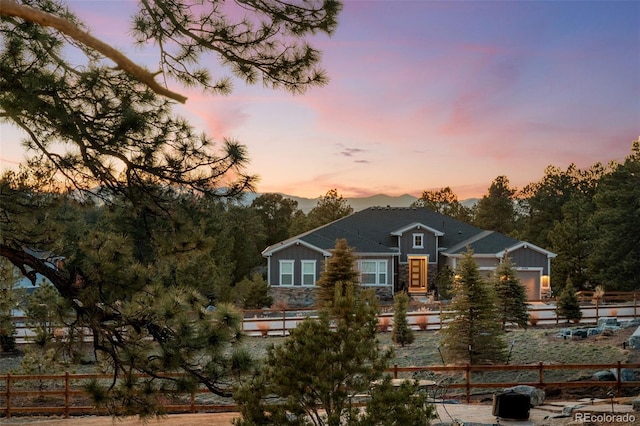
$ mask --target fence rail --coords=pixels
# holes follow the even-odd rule
[[[317,317],[317,310],[311,309],[277,309],[247,310],[243,311],[242,331],[248,335],[257,336],[285,336],[301,322],[308,317]],[[637,319],[640,314],[640,298],[637,293],[624,292],[608,293],[603,297],[597,297],[591,292],[579,292],[583,316],[581,322],[585,324],[592,323],[597,323],[599,318],[606,317],[616,317],[622,319]],[[440,330],[446,322],[445,317],[449,312],[447,304],[436,302],[425,304],[416,305],[407,314],[407,318],[411,327],[416,330]],[[529,313],[541,325],[558,325],[564,320],[557,315],[556,306],[548,304],[550,300],[535,301],[530,304]],[[14,317],[17,333],[18,343],[29,343],[29,337],[32,333],[26,322],[26,317]],[[392,320],[393,314],[389,307],[384,307],[382,312],[379,316],[380,323],[392,328]],[[90,340],[91,336],[85,333],[85,339]]]
[[[624,364],[620,362],[612,364],[545,364],[541,362],[533,365],[461,365],[400,367],[396,365],[386,371],[396,378],[410,378],[417,372],[443,373],[457,375],[449,386],[449,390],[459,389],[464,395],[467,402],[471,402],[472,390],[479,389],[483,390],[504,388],[519,385],[528,385],[544,389],[566,389],[580,387],[598,387],[612,389],[621,397],[624,388],[640,388],[640,381],[623,381],[622,369],[640,369],[640,364]],[[83,380],[104,379],[112,379],[112,375],[100,374],[72,374],[68,373],[57,375],[0,375],[0,380],[4,385],[4,389],[0,388],[0,415],[8,418],[14,415],[38,415],[61,414],[67,417],[73,414],[106,414],[92,405],[88,394],[84,389]],[[237,407],[231,404],[212,404],[196,400],[196,394],[211,394],[206,388],[201,388],[193,392],[184,394],[184,398],[166,403],[164,407],[168,413],[224,412],[237,411]],[[559,370],[579,370],[583,371],[608,370],[617,372],[615,381],[554,381],[545,379],[546,373]],[[486,381],[486,375],[480,375],[480,380],[474,380],[474,373],[490,373],[504,371],[517,372],[532,371],[537,373],[537,380],[525,381]],[[34,382],[42,384],[43,381],[49,381],[49,387],[33,386]]]

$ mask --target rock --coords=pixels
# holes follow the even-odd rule
[[[608,370],[602,370],[604,371],[599,371],[593,374],[593,376],[594,380],[603,381],[615,381],[616,379],[615,374],[612,372]]]
[[[532,386],[524,385],[520,385],[504,389],[504,392],[512,391],[530,396],[530,402],[531,406],[538,406],[543,404],[546,396],[544,390]]]
[[[629,338],[629,345],[634,349],[639,349],[640,347],[640,325]]]
[[[579,329],[577,330],[573,330],[571,335],[573,336],[571,337],[579,338],[583,339],[587,337],[587,330],[583,329]]]
[[[621,381],[626,382],[631,381],[635,381],[635,374],[633,370],[628,368],[622,368],[621,371]],[[613,380],[617,380],[617,369],[613,367],[610,371],[614,378]]]
[[[632,407],[634,411],[640,411],[640,396],[632,401]]]
[[[624,328],[636,327],[640,326],[640,319],[631,319],[633,320],[628,320],[621,323],[620,326]]]
[[[599,335],[602,331],[602,329],[598,328],[590,328],[588,329],[587,330],[587,337],[590,337],[595,335]]]
[[[605,328],[605,326],[611,326],[615,327],[619,326],[617,319],[618,318],[612,317],[602,317],[598,319],[597,327],[600,328]]]

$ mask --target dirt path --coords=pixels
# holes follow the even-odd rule
[[[158,419],[153,419],[143,422],[136,418],[114,419],[110,417],[90,416],[86,416],[72,417],[68,419],[51,417],[13,417],[9,419],[1,418],[0,425],[23,425],[48,426],[197,426],[201,425],[216,426],[231,426],[233,419],[239,417],[239,413],[203,413],[201,414],[186,414],[168,415]]]

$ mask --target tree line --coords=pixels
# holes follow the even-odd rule
[[[640,289],[640,139],[632,141],[630,153],[623,162],[611,162],[605,166],[598,162],[587,169],[581,169],[571,163],[565,170],[549,165],[540,181],[530,183],[520,190],[511,187],[507,176],[498,176],[491,184],[486,193],[473,208],[462,205],[450,187],[432,191],[425,191],[413,205],[429,208],[487,230],[496,231],[533,244],[558,255],[553,259],[551,281],[558,294],[569,280],[577,290],[594,290],[599,286],[608,291],[634,291]]]

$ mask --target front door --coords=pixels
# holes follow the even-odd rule
[[[409,257],[409,292],[427,293],[427,257]]]

